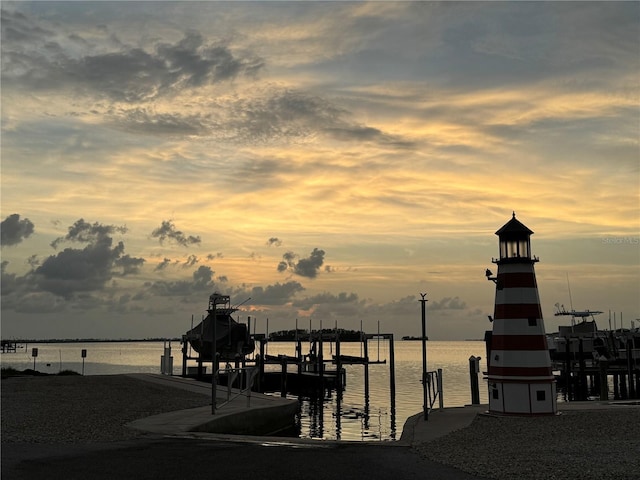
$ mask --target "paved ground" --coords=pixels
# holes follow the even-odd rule
[[[286,444],[223,441],[204,438],[163,438],[81,446],[71,445],[3,444],[2,479],[31,480],[38,478],[50,480],[175,479],[194,479],[219,478],[263,480],[345,480],[352,479],[385,480],[393,479],[470,480],[477,478],[455,469],[422,459],[408,447],[349,443],[343,444],[318,442],[314,445]]]

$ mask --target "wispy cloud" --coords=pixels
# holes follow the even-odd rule
[[[438,335],[480,336],[494,297],[477,286],[496,247],[493,233],[513,212],[534,230],[542,297],[559,295],[558,270],[580,271],[575,287],[598,308],[622,308],[637,316],[638,258],[634,245],[605,243],[606,238],[634,238],[640,228],[638,197],[638,14],[633,2],[602,3],[524,2],[331,2],[243,3],[225,2],[81,3],[13,2],[2,6],[2,291],[3,332],[27,328],[26,311],[48,316],[50,326],[93,325],[75,318],[76,312],[109,319],[154,315],[154,327],[175,336],[173,321],[187,310],[201,312],[212,288],[242,299],[254,316],[269,316],[284,329],[300,317],[357,325],[362,320],[390,322],[404,334],[414,334],[418,291],[430,290],[431,326]],[[125,328],[145,328],[138,319]]]

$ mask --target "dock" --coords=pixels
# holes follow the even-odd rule
[[[227,361],[226,368],[221,368],[220,361],[215,367],[218,382],[222,385],[228,385],[230,381],[226,372],[246,372],[238,375],[246,375],[250,372],[254,372],[255,379],[250,388],[257,392],[280,392],[282,398],[289,394],[319,397],[329,396],[334,392],[342,392],[347,383],[345,365],[362,365],[364,369],[365,387],[364,397],[369,397],[369,366],[373,364],[388,364],[390,371],[390,396],[395,404],[395,367],[393,343],[393,334],[375,333],[376,334],[359,333],[363,349],[363,356],[342,355],[340,351],[341,339],[338,331],[320,330],[301,335],[295,339],[295,355],[268,355],[267,350],[269,340],[266,334],[252,334],[251,339],[258,347],[259,353],[252,356],[237,356],[232,367]],[[211,375],[206,374],[206,363],[210,363],[212,359],[189,355],[186,338],[182,350],[182,377],[194,377],[203,381],[211,381]],[[369,341],[375,339],[386,339],[389,343],[389,359],[375,360],[369,357]],[[330,343],[334,352],[330,357],[325,357],[324,343]],[[311,346],[307,354],[303,353],[303,341]],[[281,367],[277,371],[264,368],[269,365]],[[197,367],[188,367],[188,361],[196,361]],[[231,385],[236,385],[235,380],[231,380]]]

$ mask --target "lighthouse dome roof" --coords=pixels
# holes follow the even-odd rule
[[[530,235],[535,233],[527,227],[525,225],[515,218],[515,212],[514,212],[511,219],[497,231],[495,233],[496,235],[501,236],[514,236]]]

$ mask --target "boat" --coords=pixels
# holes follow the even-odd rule
[[[604,312],[587,310],[581,311],[572,310],[568,311],[562,306],[556,304],[555,316],[571,316],[571,325],[559,326],[558,332],[546,334],[551,361],[557,365],[568,360],[577,360],[581,358],[594,366],[601,361],[607,361],[609,365],[616,364],[626,365],[630,357],[632,364],[640,363],[640,328],[636,328],[633,321],[629,329],[622,328],[611,330],[600,330],[594,317]]]
[[[200,360],[211,361],[214,334],[216,339],[215,348],[217,356],[220,361],[234,361],[252,353],[255,349],[255,342],[251,337],[247,325],[240,323],[232,318],[232,314],[238,311],[238,306],[231,306],[230,297],[216,292],[209,296],[208,314],[202,321],[187,332],[184,338],[199,355]]]

